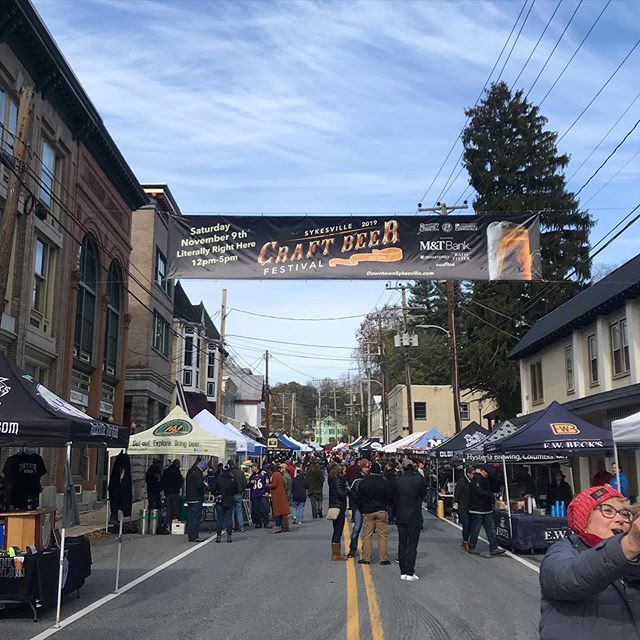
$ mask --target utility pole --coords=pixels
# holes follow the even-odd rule
[[[387,385],[386,376],[385,357],[384,338],[382,322],[382,314],[377,314],[378,324],[378,336],[380,348],[380,367],[381,373],[382,411],[383,433],[383,441],[388,444],[389,441],[388,409],[387,396]]]
[[[225,335],[226,314],[227,296],[227,289],[223,289],[222,294],[220,333],[220,356],[218,366],[218,372],[216,388],[216,417],[221,420],[222,412],[223,396],[222,389],[225,351],[224,347]]]
[[[372,411],[371,390],[371,364],[370,345],[371,344],[367,343],[367,364],[366,368],[367,382],[367,437],[371,437],[371,415]]]
[[[334,413],[334,418],[337,423],[337,393],[335,383],[333,385],[333,393]]]
[[[265,398],[265,406],[266,416],[265,425],[268,432],[270,432],[270,399],[269,376],[269,352],[270,351],[266,350],[265,355],[265,389],[266,393]]]
[[[290,426],[291,434],[293,434],[294,419],[295,407],[295,403],[296,393],[294,392],[292,393],[291,402],[291,407]]]
[[[460,392],[458,374],[458,364],[457,345],[455,327],[454,292],[454,284],[452,280],[446,280],[447,308],[449,339],[452,367],[452,383],[454,410],[455,429],[457,434],[461,429],[460,400]],[[463,205],[449,207],[444,203],[437,203],[436,207],[426,208],[419,206],[417,211],[424,212],[437,212],[444,216],[448,215],[451,211],[464,210],[468,208],[466,200]]]
[[[9,173],[7,193],[2,219],[0,225],[0,319],[5,309],[5,301],[12,250],[16,219],[23,179],[26,168],[25,158],[26,148],[25,142],[27,138],[31,123],[33,93],[33,88],[25,85],[21,91],[17,120],[16,135],[14,139],[13,152],[14,168]],[[22,268],[17,264],[15,268]]]

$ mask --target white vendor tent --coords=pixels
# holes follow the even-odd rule
[[[219,420],[208,410],[204,409],[193,418],[210,434],[232,440],[236,443],[236,452],[241,454],[254,453],[250,449],[249,439],[232,425],[223,423]]]
[[[156,425],[142,432],[130,436],[128,451],[129,455],[167,455],[172,457],[184,455],[214,456],[222,460],[226,460],[235,455],[236,443],[234,439],[213,434],[207,430],[194,419],[190,418],[182,408],[176,406],[167,416]],[[117,455],[119,449],[110,449],[110,455]]]
[[[380,451],[390,453],[394,453],[398,451],[406,448],[410,448],[412,444],[421,438],[427,431],[421,431],[419,432],[415,432],[396,441],[388,444],[379,449]]]

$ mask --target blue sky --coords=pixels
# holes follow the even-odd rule
[[[35,5],[140,181],[168,183],[184,213],[413,213],[465,122],[463,110],[475,101],[522,7],[522,1],[414,2],[259,2],[120,0],[35,0]],[[230,337],[231,348],[245,365],[257,361],[266,347],[276,356],[270,367],[272,382],[337,376],[349,369],[350,349],[306,348],[265,342],[271,340],[352,348],[359,319],[317,321],[327,317],[359,316],[400,297],[379,282],[245,282],[189,281],[184,284],[194,303],[202,299],[213,314],[218,312],[223,285],[228,289],[228,334],[256,339]],[[563,134],[639,38],[637,1],[614,0],[541,108],[551,128]],[[639,201],[640,132],[639,128],[579,196],[598,222],[591,237],[595,243]],[[640,50],[639,46],[590,108],[558,145],[573,158],[566,175],[571,176],[640,92]],[[584,0],[529,96],[534,103],[543,98],[605,5],[607,0]],[[510,83],[515,81],[557,5],[557,0],[536,0],[501,78]],[[528,91],[577,6],[579,0],[564,0],[516,84]],[[582,168],[568,183],[576,191],[640,117],[639,98]],[[618,264],[638,253],[640,222],[601,255],[602,263]],[[436,201],[462,149],[458,144],[423,204]],[[458,200],[467,186],[464,171],[445,195],[448,203]],[[316,321],[286,321],[255,317],[242,311]]]

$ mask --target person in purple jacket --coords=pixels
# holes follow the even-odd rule
[[[251,469],[252,472],[249,478],[248,483],[250,490],[250,495],[252,510],[252,517],[255,528],[271,528],[269,521],[269,504],[267,498],[269,478],[267,473],[259,468],[258,463],[253,463]]]

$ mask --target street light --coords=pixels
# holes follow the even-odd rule
[[[450,335],[448,330],[441,327],[437,325],[430,325],[432,324],[425,325],[419,324],[421,325],[415,325],[415,328],[423,328],[427,329],[428,328],[432,328],[437,329],[442,331],[448,336]]]

